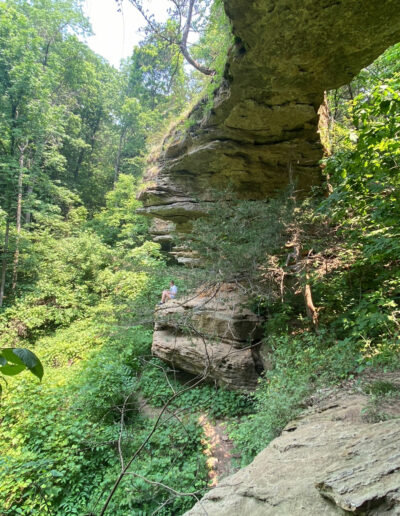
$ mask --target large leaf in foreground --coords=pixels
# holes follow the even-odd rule
[[[36,355],[26,348],[6,348],[0,350],[0,372],[5,375],[12,376],[17,374],[27,369],[33,374],[41,380],[44,372],[42,364]]]

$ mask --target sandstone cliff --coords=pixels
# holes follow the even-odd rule
[[[215,94],[212,111],[205,115],[200,106],[190,114],[190,129],[178,129],[166,139],[163,149],[149,174],[149,185],[142,195],[144,213],[174,221],[180,230],[185,230],[188,221],[200,214],[197,199],[209,200],[210,188],[222,188],[229,182],[242,198],[263,199],[282,189],[292,179],[296,181],[299,190],[307,191],[320,180],[318,163],[323,155],[317,132],[319,107],[322,102],[324,90],[335,88],[347,83],[365,66],[369,64],[390,45],[400,40],[400,11],[397,0],[225,0],[225,9],[231,21],[236,43],[229,54],[222,85]]]
[[[205,375],[208,379],[232,389],[254,389],[257,383],[258,375],[262,368],[257,341],[260,337],[260,319],[245,306],[246,299],[239,295],[233,285],[226,284],[202,291],[201,289],[185,299],[172,300],[159,307],[156,313],[156,321],[153,337],[152,353],[174,367],[196,375]]]

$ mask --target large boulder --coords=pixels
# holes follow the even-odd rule
[[[176,368],[197,375],[204,375],[208,379],[232,389],[255,389],[259,374],[262,369],[258,342],[261,336],[261,319],[245,306],[246,298],[239,294],[234,285],[225,284],[209,289],[200,290],[184,299],[171,300],[157,308],[155,326],[153,337],[152,353]]]
[[[345,514],[374,515],[387,514],[400,516],[400,426],[397,419],[374,423],[368,423],[362,413],[368,401],[366,396],[342,391],[315,405],[296,420],[287,425],[281,436],[272,441],[268,447],[260,453],[250,465],[223,480],[186,514],[190,516],[243,516],[337,516]],[[392,415],[398,417],[400,402]]]
[[[230,184],[240,197],[247,199],[263,199],[275,194],[292,181],[296,181],[298,191],[306,193],[320,181],[319,162],[323,154],[318,133],[318,111],[323,99],[324,91],[346,84],[364,67],[369,64],[388,47],[400,40],[400,9],[396,0],[225,0],[225,10],[231,20],[235,43],[229,54],[222,84],[216,92],[212,110],[205,112],[201,103],[190,114],[188,124],[183,123],[167,137],[158,157],[149,170],[149,185],[140,197],[144,203],[143,213],[173,221],[180,231],[185,231],[189,223],[203,212],[199,200],[211,200],[211,190]]]

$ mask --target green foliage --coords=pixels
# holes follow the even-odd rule
[[[178,278],[180,292],[211,277],[214,282],[237,281],[250,295],[249,305],[267,317],[263,346],[273,351],[273,368],[264,374],[254,395],[231,392],[204,383],[174,399],[160,425],[126,474],[109,507],[110,514],[182,514],[207,487],[207,474],[198,414],[231,419],[232,433],[246,463],[313,399],[309,395],[321,387],[361,374],[367,367],[397,368],[400,364],[399,180],[398,176],[400,111],[398,45],[389,50],[346,89],[330,94],[336,124],[331,139],[337,152],[327,160],[326,170],[334,192],[325,200],[296,202],[292,195],[265,202],[240,201],[225,190],[215,204],[206,203],[206,216],[195,222],[193,233],[184,239],[199,255],[204,269],[177,273],[177,268],[167,268],[158,245],[148,240],[148,222],[138,214],[137,185],[144,165],[149,138],[178,116],[187,101],[205,91],[208,99],[192,113],[195,124],[203,118],[223,77],[226,52],[232,38],[221,0],[200,5],[195,17],[201,36],[192,49],[197,60],[218,70],[212,82],[187,73],[177,48],[149,33],[117,73],[76,37],[89,31],[77,0],[12,0],[0,3],[0,233],[3,270],[6,274],[4,304],[0,313],[0,373],[8,376],[1,407],[0,505],[4,514],[97,514],[124,465],[151,433],[155,419],[145,415],[140,402],[144,397],[154,416],[184,382],[150,354],[153,309],[167,278]],[[365,416],[375,421],[388,417],[378,405],[399,395],[395,385],[376,381],[365,388],[372,398]],[[312,265],[304,271],[285,265],[292,235],[298,237]],[[309,326],[300,292],[306,277],[319,311],[319,332]],[[172,16],[162,29],[175,35],[178,20]],[[14,287],[10,272],[17,256],[18,281]],[[12,376],[26,369],[43,381],[39,382],[27,375]],[[15,226],[18,205],[22,215],[22,229]],[[313,253],[328,264],[323,272]]]
[[[357,129],[354,125],[352,115],[353,101],[360,95],[366,96],[377,87],[392,79],[395,74],[400,72],[399,65],[400,45],[396,44],[388,49],[376,60],[371,65],[364,69],[353,79],[351,83],[328,93],[328,102],[330,110],[329,145],[334,153],[346,150],[353,150],[357,137]]]
[[[170,45],[167,41],[157,39],[154,35],[150,35],[141,42],[139,46],[135,47],[129,63],[129,87],[140,101],[142,106],[146,106],[153,111],[157,106],[169,104],[171,95],[178,94],[177,102],[173,105],[174,111],[179,110],[179,100],[184,96],[181,95],[184,78],[182,57],[178,49]],[[161,109],[158,114],[161,115]]]
[[[173,496],[161,486],[153,486],[147,482],[160,482],[175,490],[179,493],[196,493],[199,497],[203,493],[207,483],[206,476],[205,457],[200,443],[202,435],[201,429],[194,418],[185,418],[184,421],[173,420],[161,425],[154,437],[135,463],[132,469],[132,475],[125,477],[119,491],[109,506],[110,513],[120,516],[131,513],[136,514],[148,514],[158,509],[165,515],[181,514],[190,508],[196,500],[191,496]],[[136,423],[134,429],[127,431],[126,437],[130,442],[130,451],[138,447],[145,438],[150,430],[149,422],[143,420]],[[118,467],[105,474],[103,482],[99,486],[99,494],[109,491],[118,473]],[[161,505],[166,502],[165,507]]]
[[[136,200],[137,186],[135,179],[130,175],[120,174],[114,189],[107,193],[106,198],[106,205],[100,212],[95,215],[91,224],[95,231],[100,234],[105,242],[110,245],[133,247],[142,242],[147,232],[149,222],[135,212],[140,206],[140,202]]]
[[[40,380],[42,379],[44,373],[42,364],[36,355],[28,349],[22,348],[4,348],[0,350],[0,380],[6,381],[1,375],[8,376],[15,376],[27,369]],[[0,395],[1,396],[3,387],[0,382]]]
[[[212,79],[196,71],[192,73],[198,85],[196,89],[200,89],[206,98],[206,102],[202,106],[202,110],[203,116],[208,115],[211,110],[214,98],[214,94],[222,82],[224,75],[226,61],[229,49],[233,44],[233,37],[230,22],[225,13],[224,6],[222,0],[215,0],[211,5],[206,27],[196,46],[192,48],[194,56],[200,61],[209,63],[211,67],[216,71]]]
[[[361,348],[356,342],[349,339],[338,341],[326,331],[322,331],[318,334],[308,330],[302,330],[296,335],[275,333],[270,335],[266,343],[273,354],[274,367],[261,378],[255,394],[255,413],[242,420],[239,424],[233,425],[231,434],[242,454],[242,461],[245,465],[273,439],[278,436],[287,423],[298,415],[307,405],[307,397],[318,388],[342,380],[357,369],[361,373],[363,360]]]
[[[397,263],[400,250],[398,235],[399,221],[399,200],[400,186],[396,172],[400,146],[397,135],[400,124],[400,98],[397,91],[399,78],[396,74],[384,84],[380,84],[355,100],[352,110],[355,125],[358,129],[358,140],[353,150],[339,153],[327,161],[327,171],[331,175],[334,192],[321,206],[321,213],[330,217],[333,222],[340,225],[340,233],[347,243],[344,258],[352,261],[351,269],[335,275],[330,287],[323,287],[328,300],[339,292],[342,314],[334,323],[337,331],[355,336],[363,336],[372,350],[384,342],[396,342],[398,330],[399,273]]]
[[[266,344],[273,353],[274,366],[261,380],[255,395],[256,411],[234,427],[232,433],[246,464],[282,430],[284,426],[304,408],[308,395],[317,389],[361,373],[368,367],[383,367],[390,370],[399,367],[400,341],[398,336],[400,287],[398,258],[399,254],[399,201],[398,162],[400,147],[398,136],[400,121],[399,75],[393,72],[393,57],[399,50],[398,45],[379,61],[390,60],[377,84],[376,78],[367,82],[367,71],[363,72],[364,92],[348,104],[345,111],[352,121],[352,126],[341,133],[347,139],[341,143],[342,150],[326,160],[326,170],[333,192],[315,208],[312,203],[306,202],[297,207],[297,226],[304,248],[320,252],[327,264],[335,256],[336,263],[328,270],[308,274],[315,304],[322,309],[319,315],[319,332],[315,333],[304,318],[302,308],[288,290],[282,303],[264,301],[269,317],[266,326]],[[372,384],[367,390],[373,396],[364,416],[370,421],[378,421],[390,417],[379,409],[378,397],[394,395],[392,386],[381,382]],[[322,239],[317,228],[324,224],[329,231]]]
[[[393,402],[397,402],[400,396],[400,390],[399,386],[387,381],[378,380],[362,385],[362,387],[364,392],[370,395],[369,402],[363,410],[363,419],[369,422],[374,423],[398,417],[398,414],[390,414],[390,404]]]
[[[0,500],[4,514],[83,514],[102,505],[120,470],[120,454],[126,461],[152,430],[153,421],[143,418],[138,411],[138,391],[143,367],[140,358],[150,352],[151,330],[135,325],[135,320],[148,323],[165,275],[165,266],[157,244],[145,240],[147,224],[133,212],[138,206],[134,181],[129,176],[121,175],[115,189],[107,198],[107,208],[89,223],[83,208],[70,209],[66,220],[58,214],[50,219],[45,229],[39,221],[35,222],[35,232],[27,237],[26,252],[22,253],[19,296],[15,303],[4,310],[1,316],[4,342],[30,341],[37,355],[41,357],[46,373],[42,385],[11,379],[4,393],[1,435],[3,450],[0,466]],[[127,476],[111,502],[112,513],[121,516],[129,511],[139,513],[164,508],[161,514],[179,514],[190,508],[195,499],[192,495],[171,497],[169,492],[148,482],[163,482],[178,492],[202,494],[208,481],[201,441],[202,431],[194,417],[188,416],[179,424],[176,419],[162,424],[149,444],[135,462],[131,472],[141,476]]]
[[[97,508],[111,488],[119,471],[119,459],[115,449],[120,430],[121,407],[127,402],[123,428],[122,453],[126,460],[141,443],[152,429],[153,421],[140,417],[137,405],[138,374],[141,370],[140,356],[148,353],[152,332],[139,327],[127,329],[115,327],[112,336],[98,331],[101,326],[95,317],[73,323],[67,328],[36,342],[36,352],[43,357],[47,373],[40,387],[21,380],[5,393],[2,429],[0,433],[3,445],[0,473],[1,480],[0,498],[5,514],[32,514],[49,510],[55,514],[84,514],[100,498]],[[200,442],[202,433],[194,418],[185,417],[183,423],[175,420],[163,423],[149,445],[134,463],[132,472],[151,481],[162,482],[180,492],[197,492],[201,494],[207,483],[205,460]],[[137,477],[128,476],[113,500],[110,509],[114,515],[122,515],[129,511],[154,511],[170,497],[164,488],[156,488]],[[161,514],[178,514],[190,508],[194,499],[190,497],[175,497]]]
[[[0,326],[2,330],[1,343],[12,344],[21,339],[32,339],[59,326],[67,325],[80,316],[99,299],[96,282],[99,273],[108,264],[110,257],[110,251],[95,234],[84,231],[79,235],[62,238],[50,234],[45,229],[39,240],[33,243],[29,250],[30,254],[25,265],[25,281],[29,282],[29,289],[15,302],[14,306],[7,308],[0,317]],[[22,292],[24,284],[21,279],[20,288]],[[37,232],[33,238],[39,238]]]
[[[285,197],[263,201],[245,201],[237,199],[230,191],[222,191],[215,194],[215,203],[204,203],[203,207],[206,215],[194,221],[192,232],[184,237],[186,244],[198,254],[202,265],[216,281],[233,281],[237,279],[250,284],[262,275],[261,266],[265,264],[270,256],[277,252],[284,243],[286,226],[293,208],[292,200]],[[266,219],[269,223],[265,224]]]
[[[229,391],[222,388],[217,388],[207,384],[203,384],[190,389],[179,396],[172,402],[171,407],[184,409],[190,412],[197,413],[205,412],[210,416],[216,418],[229,418],[244,415],[250,413],[253,408],[252,398],[248,394],[235,391]],[[179,392],[183,387],[183,383],[174,377],[174,374],[166,369],[165,365],[157,359],[151,359],[142,371],[139,384],[140,390],[148,402],[155,407],[162,407],[175,392]]]
[[[400,394],[399,393],[400,390],[398,386],[390,382],[378,380],[364,386],[363,389],[366,393],[377,396],[392,395]]]
[[[4,415],[5,424],[1,432],[3,444],[14,442],[14,449],[7,446],[3,447],[0,496],[7,515],[21,512],[27,514],[44,511],[46,506],[59,509],[57,513],[63,514],[68,506],[68,513],[82,514],[89,496],[95,485],[87,484],[87,475],[98,477],[98,469],[114,464],[116,459],[111,448],[101,444],[97,446],[93,443],[109,439],[110,435],[115,434],[113,426],[108,426],[97,416],[96,393],[102,391],[99,398],[109,392],[108,401],[113,397],[108,384],[106,391],[103,365],[113,363],[113,373],[132,384],[132,372],[129,376],[123,362],[119,365],[115,363],[115,355],[125,351],[114,342],[108,343],[107,337],[98,335],[98,326],[94,320],[76,323],[67,330],[37,343],[36,349],[39,354],[45,357],[44,364],[47,373],[40,387],[17,379],[12,391],[8,389],[5,394]],[[63,367],[62,362],[66,360],[63,343],[72,339],[79,344]],[[94,357],[92,372],[97,366],[98,376],[93,372],[85,375],[85,358]],[[132,354],[135,344],[135,334],[131,332],[130,350]],[[137,328],[138,341],[142,339],[141,330]]]

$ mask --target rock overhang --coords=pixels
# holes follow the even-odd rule
[[[229,54],[222,84],[215,93],[213,107],[206,117],[199,116],[199,107],[188,116],[193,125],[186,129],[179,128],[169,135],[167,144],[156,160],[151,185],[140,194],[144,205],[142,213],[173,221],[182,231],[202,213],[198,201],[210,200],[212,190],[225,188],[228,183],[241,199],[263,199],[273,196],[294,180],[297,189],[305,194],[322,181],[319,164],[323,152],[318,133],[318,109],[323,100],[324,91],[346,84],[364,67],[370,63],[391,45],[400,40],[400,10],[395,0],[269,0],[225,0],[225,9],[231,21],[235,42]]]

